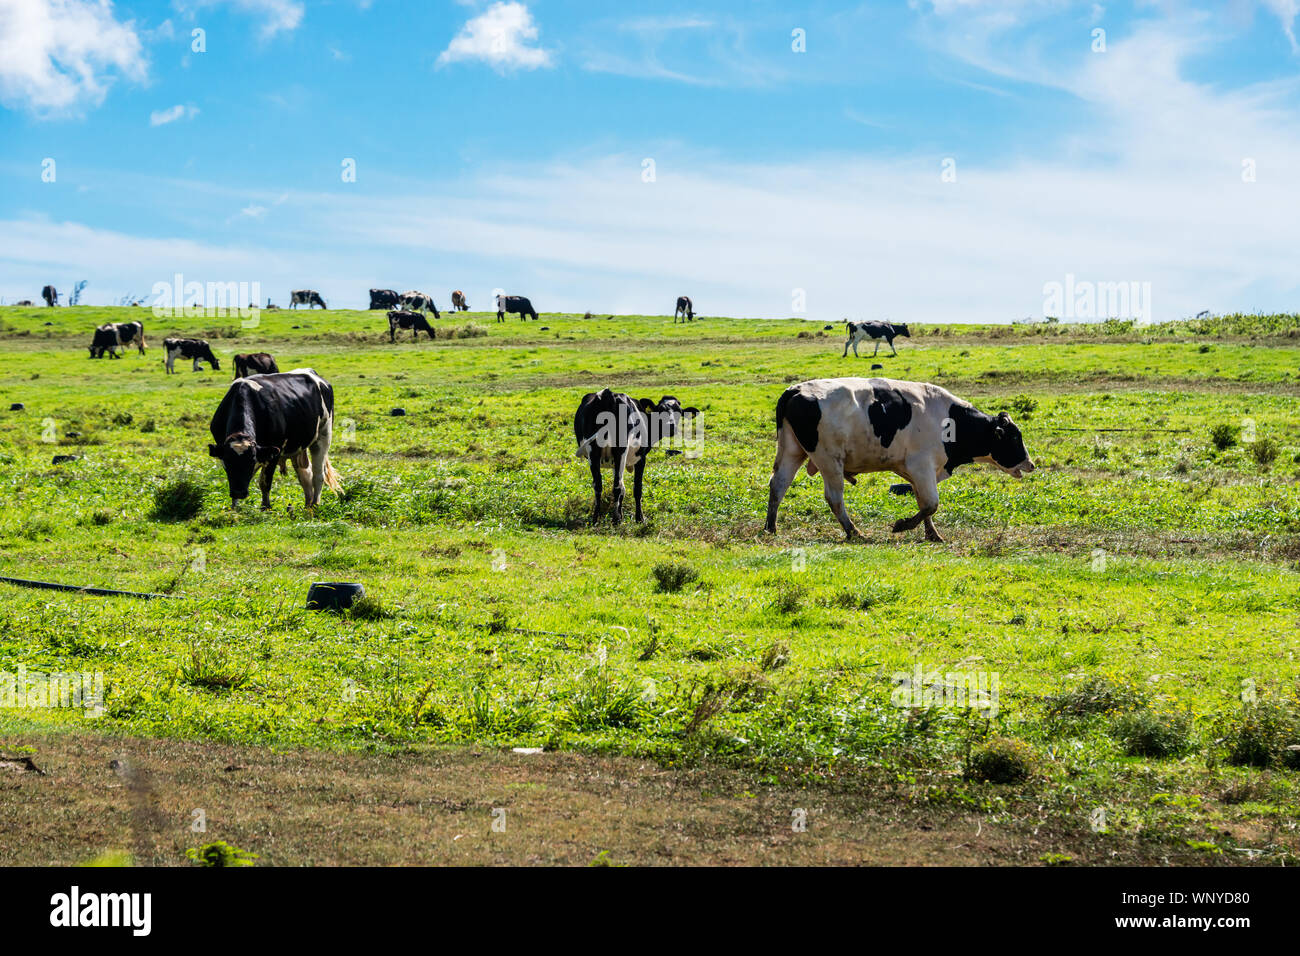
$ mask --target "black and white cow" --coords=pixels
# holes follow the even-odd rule
[[[892,341],[897,336],[911,337],[907,324],[893,324],[886,322],[853,322],[846,320],[848,335],[842,357],[846,357],[851,344],[856,358],[858,354],[858,344],[869,337],[876,340],[873,358],[878,352],[880,339],[886,340],[893,355],[897,354]]]
[[[233,358],[234,370],[236,379],[247,377],[251,375],[279,373],[279,370],[274,358],[270,353],[254,353],[236,354]]]
[[[693,305],[691,299],[686,296],[678,296],[676,303],[676,307],[674,315],[674,323],[677,323],[679,316],[683,322],[688,321],[693,321]]]
[[[950,476],[959,465],[982,461],[1018,478],[1034,469],[1019,430],[1006,412],[989,416],[937,385],[876,378],[839,378],[808,381],[786,389],[776,405],[777,453],[770,483],[766,530],[775,533],[778,507],[805,460],[809,475],[822,474],[825,499],[850,540],[860,534],[844,508],[843,485],[862,473],[892,471],[911,483],[900,488],[916,494],[918,514],[894,523],[893,532],[910,530],[923,522],[928,540],[942,541],[931,518],[939,506],[937,484]]]
[[[32,300],[25,299],[19,301],[15,303],[16,306],[21,307],[27,307],[34,306]]]
[[[387,312],[390,332],[390,342],[395,342],[395,333],[399,329],[412,331],[412,341],[416,341],[421,331],[428,333],[430,340],[435,339],[435,331],[428,323],[424,314],[417,311],[395,310]]]
[[[468,311],[469,309],[467,300],[463,292],[459,290],[456,290],[451,293],[451,299],[453,307],[453,311]]]
[[[58,301],[58,295],[56,289],[52,285],[48,285],[42,288],[42,297],[48,307],[53,307],[57,305]]]
[[[306,305],[310,308],[318,305],[323,309],[327,308],[325,302],[318,292],[311,290],[291,290],[290,309],[295,308],[299,305]]]
[[[504,321],[505,313],[515,313],[519,314],[522,322],[529,315],[534,321],[539,318],[538,314],[527,297],[498,294],[496,300],[498,321]]]
[[[95,358],[102,358],[106,351],[112,357],[120,357],[117,351],[135,344],[140,355],[145,355],[146,351],[143,324],[137,320],[123,323],[107,323],[96,327],[90,347],[90,357]]]
[[[342,485],[327,456],[331,442],[334,405],[332,386],[309,368],[234,380],[211,420],[210,430],[215,443],[209,445],[209,455],[221,459],[227,475],[232,507],[248,496],[252,478],[259,466],[262,470],[258,483],[262,494],[261,509],[270,509],[270,491],[276,466],[292,462],[304,493],[306,507],[313,508],[319,503],[323,485],[340,494]]]
[[[407,311],[432,312],[436,319],[440,318],[440,314],[430,296],[418,291],[409,291],[401,294],[400,301],[402,309]]]
[[[594,502],[591,521],[594,525],[600,516],[602,488],[602,467],[613,468],[612,520],[615,527],[622,521],[625,471],[633,471],[635,521],[643,522],[642,501],[643,473],[648,452],[678,433],[685,418],[699,414],[697,408],[683,408],[675,397],[663,396],[658,404],[647,398],[637,400],[607,388],[598,393],[589,393],[583,397],[575,415],[574,426],[578,458],[589,462],[594,492]]]
[[[163,343],[166,351],[166,369],[168,374],[174,374],[174,363],[177,358],[192,359],[192,371],[200,371],[200,362],[207,362],[213,370],[220,370],[219,361],[211,350],[207,341],[195,338],[166,338]]]
[[[375,289],[373,288],[369,290],[370,300],[369,310],[386,309],[394,309],[400,303],[400,296],[395,290],[383,289]]]

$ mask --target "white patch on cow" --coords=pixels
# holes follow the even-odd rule
[[[240,380],[255,391],[260,391],[263,386],[259,383],[255,381],[250,377],[246,377]]]

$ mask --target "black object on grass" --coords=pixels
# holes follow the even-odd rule
[[[315,582],[310,586],[306,606],[310,610],[325,610],[340,611],[351,607],[355,601],[364,596],[365,590],[363,584],[344,582]]]

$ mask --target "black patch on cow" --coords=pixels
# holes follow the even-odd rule
[[[912,408],[900,391],[888,387],[873,385],[873,401],[868,407],[868,417],[874,432],[884,448],[888,448],[898,433],[909,425],[912,418]]]
[[[776,410],[776,422],[778,430],[784,422],[789,422],[797,440],[806,453],[811,453],[816,450],[819,438],[818,430],[821,417],[820,403],[816,398],[806,395],[800,390],[800,386],[793,386],[785,391],[778,400]]]

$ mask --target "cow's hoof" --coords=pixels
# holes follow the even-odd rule
[[[906,519],[898,519],[892,526],[892,531],[895,533],[900,533],[909,530],[911,528]]]
[[[927,540],[934,543],[944,543],[945,539],[937,533],[933,534],[927,534],[926,537]]]

